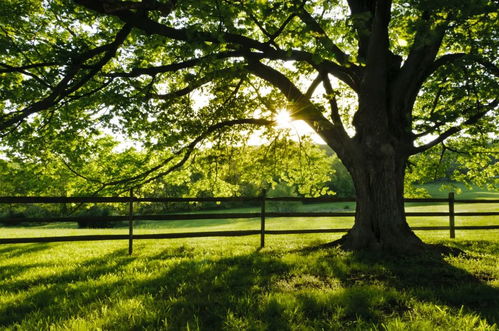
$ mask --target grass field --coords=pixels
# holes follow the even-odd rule
[[[328,234],[268,236],[266,248],[259,250],[259,238],[255,236],[240,238],[205,238],[169,240],[144,240],[135,242],[134,256],[127,256],[127,242],[121,241],[0,245],[0,330],[346,330],[497,330],[499,323],[499,230],[494,230],[457,231],[456,240],[448,240],[448,231],[422,231],[418,233],[426,242],[439,243],[463,249],[467,254],[456,256],[443,256],[427,253],[416,256],[379,256],[374,253],[352,253],[336,249],[310,250],[305,249],[341,236]],[[200,231],[250,229],[258,229],[258,220],[207,220],[174,222],[144,222],[138,225],[137,233],[184,231]],[[97,233],[126,233],[126,229],[77,229],[72,224],[61,227],[0,228],[0,237],[59,235]],[[268,228],[307,228],[348,226],[349,219],[338,225],[336,219],[298,220],[276,218],[269,220]],[[457,224],[499,224],[498,217],[476,217],[467,219],[457,219]],[[344,209],[346,204],[334,205],[300,205],[299,210]],[[437,205],[425,206],[420,204],[407,207],[412,211],[444,211],[446,206]],[[410,219],[411,224],[447,224],[447,218]],[[461,205],[456,210],[494,210],[495,204]],[[467,192],[466,199],[481,197],[480,191]],[[499,193],[486,192],[489,198],[498,198]]]

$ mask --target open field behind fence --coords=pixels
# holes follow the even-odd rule
[[[192,238],[205,237],[226,237],[256,235],[260,236],[260,246],[265,247],[265,235],[281,235],[323,233],[345,233],[353,224],[355,205],[355,199],[341,198],[312,198],[278,197],[224,198],[139,198],[130,193],[130,197],[0,197],[0,204],[118,203],[127,205],[128,214],[118,216],[82,217],[71,216],[63,217],[25,218],[21,219],[11,218],[0,219],[3,224],[20,222],[27,223],[43,223],[43,226],[34,228],[3,228],[0,233],[0,244],[70,241],[111,240],[129,240],[129,254],[133,252],[133,241],[139,239]],[[499,229],[498,208],[499,199],[455,199],[452,192],[445,198],[419,199],[406,199],[406,214],[411,228],[416,231],[446,231],[451,238],[455,238],[455,232],[463,230],[490,230]],[[189,203],[212,202],[218,203],[235,202],[252,204],[252,207],[223,210],[213,210],[198,212],[145,215],[134,212],[139,203],[174,203],[172,202]],[[105,222],[127,222],[127,228],[101,229],[77,229],[75,223],[82,220]],[[275,204],[295,204],[294,210],[276,208]]]

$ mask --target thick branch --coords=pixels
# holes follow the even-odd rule
[[[380,98],[385,99],[386,87],[388,71],[389,39],[388,32],[388,26],[390,21],[391,9],[391,0],[387,0],[385,1],[377,1],[376,3],[375,14],[373,24],[373,29],[369,39],[367,54],[367,66],[364,81],[363,88],[370,89],[375,89],[373,98]]]
[[[0,74],[3,73],[14,73],[14,72],[23,74],[31,77],[41,84],[47,88],[51,89],[52,87],[51,85],[46,82],[41,78],[37,75],[36,75],[31,72],[26,70],[26,69],[31,68],[35,68],[44,67],[47,65],[29,65],[18,67],[14,67],[4,63],[0,63],[0,66],[2,66],[7,69],[2,69],[0,70]]]
[[[365,60],[367,57],[367,52],[369,43],[369,39],[371,34],[372,28],[372,21],[374,17],[375,13],[375,5],[376,1],[366,0],[348,0],[348,4],[350,8],[351,16],[355,30],[357,31],[358,49],[358,58],[361,60]]]
[[[108,46],[105,52],[103,57],[98,61],[92,69],[78,81],[68,88],[65,94],[67,95],[72,93],[79,89],[100,71],[116,54],[116,52],[119,47],[126,39],[132,28],[130,25],[125,25],[118,33],[115,40],[110,44]]]
[[[152,10],[156,10],[161,12],[164,16],[169,15],[177,1],[173,0],[166,3],[158,2],[153,0],[141,1],[142,2],[128,1],[104,0],[95,1],[93,0],[81,0],[80,3],[93,10],[97,11],[111,14],[123,11],[132,10],[148,11]]]
[[[312,82],[308,88],[305,94],[306,97],[310,99],[318,86],[322,81],[322,78],[320,72]]]
[[[295,119],[299,119],[309,121],[315,121],[323,119],[322,114],[316,110],[312,103],[308,99],[287,77],[278,71],[255,60],[250,58],[250,63],[246,68],[252,73],[268,82],[275,87],[278,88],[291,103],[294,110],[291,115]]]
[[[339,64],[353,66],[353,63],[348,62],[348,56],[329,38],[324,30],[316,20],[303,8],[299,11],[298,15],[311,31],[315,32],[316,38],[319,43],[322,44],[325,49],[331,52]]]
[[[414,148],[411,154],[415,154],[423,152],[435,146],[444,141],[451,136],[463,130],[466,125],[471,125],[476,123],[499,104],[497,99],[485,106],[485,110],[474,115],[469,118],[460,125],[455,126],[450,128],[445,131],[432,141],[428,143]]]
[[[257,61],[251,61],[247,67],[250,72],[266,81],[280,90],[290,103],[290,107],[292,107],[291,117],[295,119],[299,119],[303,120],[321,136],[335,151],[341,158],[348,158],[346,150],[350,145],[350,139],[346,133],[326,119],[323,115],[314,105],[287,77],[276,70]]]
[[[462,58],[467,54],[463,53],[456,53],[454,54],[447,54],[440,57],[433,62],[427,69],[424,73],[424,75],[420,78],[424,81],[423,82],[429,77],[439,68],[455,61]]]
[[[54,87],[49,95],[42,99],[26,107],[20,111],[13,114],[9,118],[3,119],[0,123],[0,131],[3,131],[13,125],[22,121],[31,115],[47,109],[57,104],[60,100],[69,95],[77,90],[90,80],[114,55],[119,46],[123,43],[131,30],[131,25],[125,25],[118,33],[113,42],[85,52],[76,57],[69,66],[63,79]],[[105,54],[90,71],[71,86],[70,84],[82,69],[82,64],[93,57],[102,53]]]
[[[334,76],[342,81],[352,88],[354,91],[358,91],[360,79],[358,73],[359,68],[355,67],[347,68],[341,66],[334,62],[323,59],[319,60],[312,54],[304,51],[296,50],[287,51],[281,50],[274,50],[274,51],[246,53],[250,55],[252,59],[256,60],[267,59],[272,60],[295,61],[301,61],[306,62],[320,72],[326,72]]]
[[[440,57],[433,62],[424,73],[424,74],[421,78],[423,82],[429,77],[437,70],[441,67],[452,63],[460,59],[469,58],[473,60],[477,63],[481,65],[489,72],[495,76],[499,78],[499,68],[495,65],[489,61],[481,57],[474,54],[460,53],[456,53],[452,54],[447,54]]]
[[[388,92],[389,72],[391,62],[389,58],[390,53],[389,49],[388,26],[390,21],[391,1],[376,1],[375,6],[375,12],[367,50],[366,59],[367,65],[365,68],[359,95],[359,110],[354,114],[353,123],[356,129],[356,137],[361,141],[367,136],[377,137],[385,134],[388,130],[390,119],[388,108],[388,100],[387,96]]]
[[[398,106],[394,111],[394,116],[398,116],[397,121],[404,121],[410,117],[414,103],[424,81],[440,66],[459,57],[453,55],[445,56],[434,62],[441,45],[447,26],[443,24],[431,30],[430,17],[429,13],[423,13],[420,19],[420,28],[417,33],[409,54],[403,66],[401,67],[391,85],[391,104]]]
[[[242,56],[242,52],[236,51],[232,51],[228,52],[221,52],[216,54],[212,54],[197,58],[191,59],[181,62],[160,66],[144,68],[135,68],[128,72],[122,72],[108,73],[103,76],[110,77],[137,77],[143,75],[148,75],[152,76],[163,73],[170,72],[174,72],[183,69],[194,67],[199,64],[207,60],[214,59],[222,59],[226,58]]]
[[[44,67],[55,66],[60,65],[60,63],[54,62],[44,62],[40,63],[36,63],[17,67],[9,65],[5,63],[0,63],[0,66],[4,67],[6,69],[0,69],[0,73],[7,73],[18,72],[23,73],[28,69]]]
[[[300,61],[305,61],[314,66],[319,62],[323,69],[340,79],[353,88],[359,84],[353,79],[354,73],[354,68],[346,68],[328,60],[317,61],[317,57],[310,53],[303,51],[291,50],[282,50],[274,48],[268,43],[261,42],[245,36],[237,34],[225,32],[217,32],[216,34],[204,31],[200,31],[191,27],[176,29],[159,23],[142,15],[129,11],[123,11],[108,13],[102,9],[102,7],[97,0],[74,0],[75,2],[104,14],[110,14],[116,16],[123,21],[141,30],[147,34],[160,35],[170,39],[188,42],[195,42],[204,41],[216,44],[226,43],[232,48],[238,50],[243,49],[247,51],[252,49],[260,51],[261,57],[269,59],[278,59],[287,61],[291,60]]]
[[[272,42],[283,32],[286,27],[296,15],[297,14],[291,14],[275,32],[271,35],[270,34],[270,38],[269,42]]]
[[[99,0],[73,0],[77,3],[103,14],[107,14],[116,16],[124,22],[129,24],[143,31],[147,34],[156,35],[161,35],[176,40],[191,42],[198,42],[202,40],[218,44],[221,43],[221,38],[226,42],[241,46],[245,48],[251,48],[263,51],[274,49],[269,45],[244,36],[232,33],[223,33],[220,35],[213,34],[209,32],[200,31],[190,27],[177,29],[159,23],[139,13],[135,13],[127,10],[114,12],[110,13],[104,10]]]
[[[333,89],[331,83],[327,74],[322,76],[323,85],[327,94],[327,98],[330,104],[331,112],[331,118],[333,122],[333,125],[337,127],[346,135],[346,132],[342,121],[339,113],[339,109],[337,103],[335,91]]]
[[[232,77],[236,74],[238,74],[237,68],[231,67],[233,68],[228,68],[208,73],[203,77],[192,82],[186,87],[166,94],[161,94],[149,93],[148,97],[149,96],[155,99],[168,100],[178,97],[186,95],[198,88],[210,82],[217,77],[224,77],[222,78]]]

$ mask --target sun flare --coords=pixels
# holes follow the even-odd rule
[[[291,116],[287,110],[281,110],[276,114],[275,119],[276,123],[278,128],[284,129],[288,128],[292,128],[292,124],[293,120],[291,117]]]

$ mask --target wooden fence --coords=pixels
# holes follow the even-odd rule
[[[296,201],[303,202],[356,202],[354,198],[332,198],[328,197],[312,198],[288,197],[267,197],[264,191],[260,197],[225,197],[203,198],[136,198],[131,190],[130,195],[126,197],[0,197],[0,204],[31,204],[48,203],[52,204],[67,203],[123,203],[128,204],[128,215],[120,216],[85,217],[57,217],[35,218],[1,218],[0,222],[77,222],[83,220],[97,220],[102,222],[117,221],[129,221],[129,234],[65,236],[49,237],[14,238],[0,238],[0,244],[76,241],[115,240],[129,240],[129,254],[133,253],[133,240],[140,239],[155,239],[178,238],[235,236],[260,235],[260,246],[265,247],[265,235],[321,233],[330,233],[345,232],[350,229],[311,229],[289,230],[265,230],[266,218],[277,217],[355,217],[355,212],[266,212],[266,203],[279,201],[290,202]],[[169,233],[145,234],[134,234],[134,221],[139,220],[165,221],[180,220],[225,219],[240,219],[243,218],[260,218],[260,230],[222,231]],[[159,203],[178,202],[250,202],[260,204],[260,212],[252,213],[221,213],[191,214],[181,213],[157,215],[134,215],[134,205],[141,202]],[[443,217],[449,217],[449,226],[436,226],[412,227],[413,230],[449,230],[451,238],[455,238],[455,230],[492,229],[499,229],[499,225],[479,226],[455,226],[455,217],[462,216],[499,216],[499,212],[455,212],[455,203],[499,203],[498,199],[492,200],[475,199],[471,200],[456,200],[452,191],[447,198],[415,199],[405,199],[404,202],[421,203],[448,203],[448,212],[406,212],[406,216]]]

